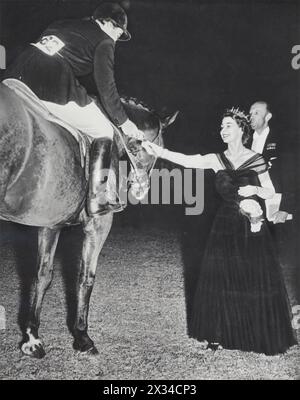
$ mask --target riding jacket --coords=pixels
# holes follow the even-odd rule
[[[84,86],[77,81],[80,77],[92,74],[101,105],[108,116],[116,125],[120,126],[126,121],[127,117],[119,97],[114,77],[114,64],[115,42],[104,32],[93,18],[74,20],[63,20],[52,23],[41,35],[35,43],[31,43],[25,50],[5,72],[4,78],[13,78],[20,79],[31,88],[40,99],[60,104],[64,104],[73,101],[82,106],[89,104],[92,100]]]

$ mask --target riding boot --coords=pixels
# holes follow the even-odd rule
[[[111,166],[111,162],[113,141],[110,138],[107,137],[103,138],[95,139],[92,144],[90,162],[89,192],[87,202],[87,211],[90,216],[97,215],[103,215],[109,212],[113,212],[122,211],[123,207],[120,203],[110,201],[108,194],[108,179]]]

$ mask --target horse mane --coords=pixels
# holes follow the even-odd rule
[[[152,114],[154,114],[158,116],[157,112],[153,109],[151,108],[143,102],[134,97],[126,96],[122,96],[121,99],[122,102],[128,105],[131,105],[137,107],[135,108],[139,108]]]
[[[160,118],[156,111],[151,108],[147,105],[134,97],[121,96],[121,101],[129,118],[142,130],[147,133],[149,141],[156,137],[160,129]],[[120,154],[122,153],[123,147],[116,135],[117,146]]]

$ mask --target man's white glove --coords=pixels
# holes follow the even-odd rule
[[[162,157],[163,155],[167,150],[162,147],[155,144],[151,142],[147,141],[143,141],[142,146],[148,153],[148,154],[152,155],[156,157]]]
[[[131,137],[141,141],[144,140],[144,133],[138,129],[136,125],[129,119],[128,119],[119,127],[122,129],[123,133],[129,137]]]

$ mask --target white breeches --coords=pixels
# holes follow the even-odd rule
[[[73,101],[69,102],[64,105],[57,104],[52,102],[44,101],[43,99],[43,103],[48,109],[51,113],[75,128],[79,130],[93,138],[97,138],[106,137],[113,138],[114,131],[112,126],[110,122],[107,118],[96,105],[94,102],[82,107]]]

